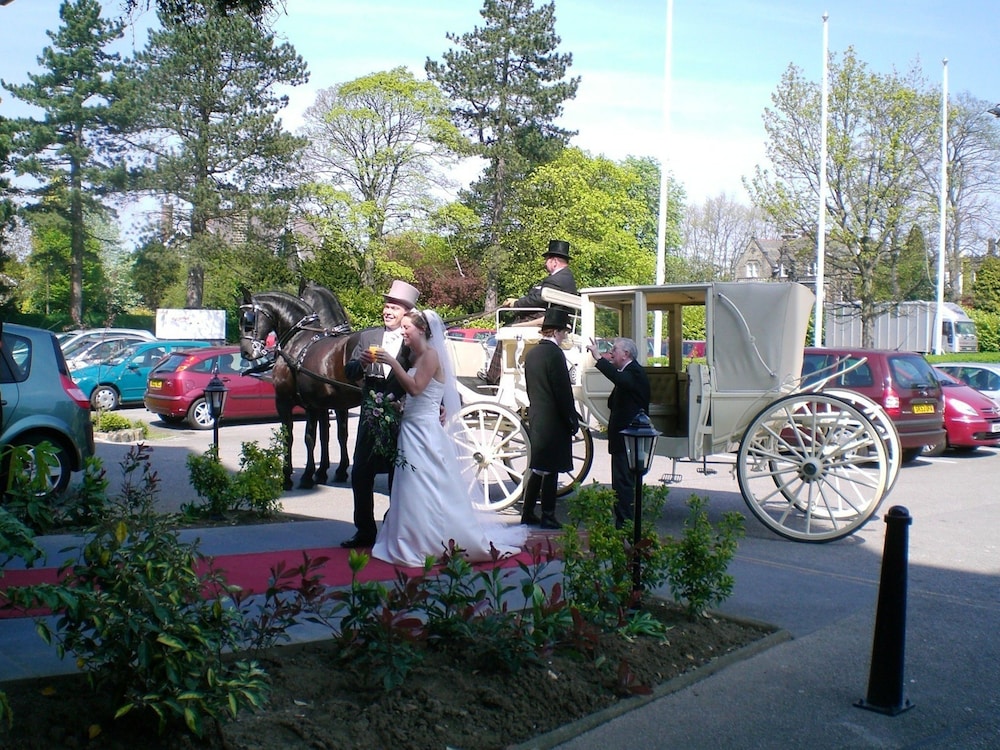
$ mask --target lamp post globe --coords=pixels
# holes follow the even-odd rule
[[[213,368],[213,377],[205,387],[204,392],[206,403],[213,422],[213,444],[216,450],[216,456],[218,456],[218,424],[223,414],[228,393],[228,389],[224,382],[218,377],[218,367]]]
[[[633,593],[638,594],[641,590],[641,560],[640,550],[642,522],[642,500],[643,486],[642,477],[649,471],[654,453],[657,438],[661,433],[654,428],[645,410],[640,410],[628,427],[620,431],[625,440],[629,466],[634,474],[634,484],[635,490],[633,520],[633,562],[632,566],[633,580]]]

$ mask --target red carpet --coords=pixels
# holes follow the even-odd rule
[[[215,568],[222,573],[229,584],[239,586],[248,594],[265,592],[269,585],[272,570],[284,562],[286,572],[303,564],[303,553],[313,561],[319,558],[328,558],[322,566],[310,571],[309,575],[319,575],[324,584],[330,586],[342,586],[350,584],[352,575],[348,562],[349,550],[337,547],[302,549],[215,556],[212,560]],[[37,568],[25,570],[5,570],[0,581],[0,593],[6,588],[58,582],[57,568]],[[413,576],[422,573],[422,568],[402,568],[371,558],[358,575],[358,581],[395,581],[397,569]],[[498,561],[499,567],[513,567],[520,562],[531,564],[532,552],[523,551],[518,555]],[[541,543],[543,555],[547,549],[544,535],[532,536],[528,541],[529,548]],[[23,617],[26,613],[0,608],[0,618]],[[477,570],[491,567],[492,562],[474,564]],[[296,585],[297,579],[287,579],[289,586]],[[45,614],[43,612],[32,612],[27,615]],[[200,571],[204,571],[208,565],[202,564]]]

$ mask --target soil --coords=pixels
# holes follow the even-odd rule
[[[723,655],[760,640],[774,631],[717,617],[701,617],[691,622],[675,605],[648,599],[642,607],[670,625],[665,639],[604,635],[594,659],[566,649],[524,666],[515,676],[495,669],[472,654],[449,648],[431,653],[392,693],[367,687],[365,681],[338,662],[333,641],[317,641],[270,649],[262,661],[272,680],[271,700],[260,712],[243,715],[199,740],[176,729],[157,739],[154,721],[111,720],[112,705],[92,692],[81,675],[0,684],[0,691],[6,692],[14,715],[13,727],[6,731],[0,724],[0,746],[10,750],[78,748],[93,750],[168,750],[200,748],[242,750],[331,749],[339,750],[476,748],[480,750],[508,748],[624,701],[638,702],[637,696],[682,674],[694,671]],[[622,663],[631,671],[630,680],[618,677]]]

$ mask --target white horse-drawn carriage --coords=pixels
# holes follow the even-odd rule
[[[625,336],[639,342],[639,361],[645,368],[651,384],[650,420],[661,434],[655,451],[672,459],[700,459],[715,454],[735,454],[735,471],[742,495],[755,516],[782,537],[820,543],[852,534],[874,514],[898,472],[900,450],[895,428],[877,404],[853,392],[800,388],[803,345],[814,298],[810,290],[796,283],[703,283],[582,289],[580,296],[545,290],[546,301],[573,309],[574,330],[563,345],[582,425],[574,444],[574,470],[561,478],[564,492],[587,477],[595,450],[590,430],[608,424],[607,398],[613,385],[597,370],[586,348],[591,339]],[[524,355],[541,339],[537,325],[500,325],[504,311],[498,311],[496,338],[501,363],[498,382],[489,384],[479,376],[487,357],[481,342],[448,341],[463,397],[461,442],[470,474],[475,473],[481,508],[500,510],[519,500],[531,452],[545,447],[531,446],[525,424],[528,403],[523,370]],[[682,355],[682,309],[693,304],[705,307],[706,333],[705,363],[685,361]],[[666,364],[650,365],[644,344],[653,314],[662,313],[668,342]]]

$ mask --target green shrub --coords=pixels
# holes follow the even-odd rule
[[[102,432],[114,432],[128,430],[139,430],[143,438],[148,436],[149,428],[147,424],[141,420],[131,420],[119,413],[106,411],[92,413],[91,418],[95,431]]]
[[[681,539],[668,541],[668,576],[671,590],[676,601],[684,604],[690,618],[700,615],[709,607],[720,604],[731,595],[735,580],[727,571],[738,546],[738,541],[744,534],[744,519],[738,512],[725,513],[717,529],[712,526],[705,508],[708,500],[692,495],[687,504],[689,509]]]
[[[187,459],[190,481],[198,496],[208,501],[207,506],[184,506],[184,512],[191,517],[207,513],[217,515],[236,510],[250,510],[265,518],[271,517],[281,511],[279,499],[283,491],[283,442],[281,430],[274,430],[269,448],[262,449],[254,442],[246,442],[241,445],[240,468],[239,472],[230,472],[219,461],[217,447],[213,445],[201,456],[189,455]]]
[[[614,527],[614,508],[616,497],[614,490],[595,483],[566,498],[571,527],[558,538],[564,553],[564,580],[567,600],[589,620],[603,627],[624,625],[629,616],[627,611],[635,605],[640,592],[633,592],[633,569],[638,556],[642,591],[651,591],[665,582],[669,556],[655,528],[667,498],[668,490],[664,485],[643,488],[643,525],[638,546],[633,545],[634,527],[629,521],[622,530]]]
[[[219,599],[205,594],[211,585],[224,591],[224,584],[217,574],[196,572],[202,560],[196,544],[183,543],[170,527],[171,519],[154,512],[155,476],[146,462],[137,472],[149,479],[131,483],[136,492],[108,504],[108,512],[87,533],[77,556],[59,569],[65,576],[60,583],[15,589],[12,596],[20,606],[44,606],[52,611],[56,620],[40,619],[36,627],[46,642],[55,643],[60,658],[71,652],[95,689],[113,696],[117,703],[116,718],[137,710],[156,717],[161,732],[179,722],[201,737],[207,720],[233,719],[241,709],[260,706],[267,694],[266,674],[253,662],[224,660],[224,655],[238,647],[238,612],[222,605]],[[122,465],[129,477],[138,467]],[[133,451],[133,461],[143,454]]]

